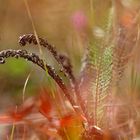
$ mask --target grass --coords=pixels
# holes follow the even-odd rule
[[[114,1],[91,0],[82,8],[72,13],[71,18],[69,18],[70,29],[75,38],[72,42],[86,45],[88,48],[81,48],[78,53],[74,53],[73,48],[69,51],[75,55],[66,55],[48,41],[50,39],[45,39],[39,36],[31,12],[30,6],[27,0],[24,0],[25,7],[32,27],[33,34],[26,34],[19,37],[19,43],[21,47],[32,46],[38,46],[38,53],[30,53],[25,47],[25,50],[9,49],[2,50],[0,53],[0,63],[5,64],[7,58],[13,57],[17,59],[23,58],[21,59],[31,62],[35,65],[39,66],[44,72],[45,76],[48,80],[48,85],[38,87],[36,94],[30,97],[25,96],[25,91],[28,92],[27,85],[32,76],[30,72],[23,85],[22,103],[17,107],[16,112],[14,108],[10,109],[5,113],[0,115],[0,124],[4,124],[13,125],[10,133],[7,126],[6,130],[7,135],[2,136],[4,140],[8,134],[9,140],[20,139],[20,134],[22,139],[32,139],[33,135],[36,139],[45,140],[49,139],[60,140],[133,140],[140,134],[138,122],[139,116],[139,73],[138,61],[139,57],[137,53],[139,44],[139,10],[138,3],[121,1],[114,0]],[[76,67],[69,56],[75,57],[81,53],[83,60],[79,69],[79,73],[75,75],[75,67]],[[56,67],[55,68],[48,63],[51,56],[55,62]],[[46,57],[45,57],[45,50],[51,55]],[[73,43],[69,42],[69,46],[73,47]],[[40,70],[37,75],[41,76]],[[90,9],[86,10],[86,5]],[[100,1],[102,3],[99,8]]]

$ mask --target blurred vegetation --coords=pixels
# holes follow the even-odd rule
[[[31,12],[32,16],[38,35],[48,39],[48,41],[56,46],[56,48],[62,52],[66,52],[70,57],[72,59],[75,70],[75,72],[79,72],[81,54],[82,50],[81,45],[79,45],[73,35],[75,34],[73,29],[71,25],[71,19],[72,13],[76,10],[83,10],[87,12],[89,4],[84,1],[83,2],[79,1],[68,1],[62,0],[58,2],[57,0],[29,0],[29,5]],[[28,33],[33,33],[33,29],[25,6],[24,1],[17,1],[7,0],[3,1],[1,0],[0,3],[0,50],[11,48],[20,49],[18,42],[19,36]],[[38,75],[38,68],[34,71],[33,65],[26,62],[22,60],[15,61],[11,59],[4,66],[0,65],[0,78],[2,82],[0,86],[0,95],[5,96],[13,97],[13,95],[21,95],[24,84],[27,77],[30,72],[32,73],[29,81],[29,85],[27,87],[27,93],[30,94],[29,92],[34,91],[42,84],[43,84],[45,80]],[[49,63],[51,61],[50,57],[46,56]],[[38,49],[33,49],[27,48],[33,52]],[[41,73],[43,78],[44,74],[40,71],[40,75]],[[80,46],[81,50],[79,51]]]
[[[87,41],[91,39],[91,34],[93,34],[93,27],[98,25],[104,27],[106,23],[102,17],[109,11],[103,11],[111,6],[111,0],[60,0],[62,1],[54,0],[28,0],[29,6],[35,27],[38,35],[44,38],[47,38],[48,42],[55,45],[58,50],[63,53],[66,53],[71,59],[75,75],[77,76],[80,71],[82,58],[85,51],[85,48],[89,45]],[[28,75],[31,74],[26,89],[26,97],[37,94],[38,89],[41,87],[47,86],[49,83],[47,75],[41,70],[37,67],[28,62],[27,64],[23,59],[14,61],[14,59],[9,59],[5,65],[0,65],[0,94],[1,96],[0,101],[0,105],[2,110],[12,104],[20,104],[22,101],[22,94],[24,85]],[[0,0],[0,50],[11,48],[14,49],[21,49],[18,43],[18,39],[21,35],[34,32],[33,29],[32,24],[25,6],[24,0]],[[122,82],[125,89],[119,89],[118,94],[121,98],[128,99],[130,102],[132,97],[133,97],[136,104],[133,105],[137,108],[140,106],[139,102],[140,96],[140,65],[139,56],[140,48],[139,46],[135,49],[135,53],[126,71],[125,78]],[[72,15],[78,11],[82,11],[87,18],[89,27],[86,28],[84,32],[80,31],[81,32],[76,31],[72,23]],[[140,6],[140,0],[121,0],[124,6],[129,9],[132,10]],[[52,64],[52,59],[50,55],[43,49],[43,53],[47,59],[48,63]],[[25,48],[33,52],[37,52],[39,49],[31,47],[27,47]],[[96,9],[95,18],[98,19],[95,23],[93,20],[92,13],[94,9]],[[121,94],[124,90],[127,95],[127,97]],[[131,89],[132,90],[131,86],[135,87],[131,93]],[[139,111],[139,110],[135,112],[139,115]],[[138,129],[137,131],[138,135],[140,133]],[[139,122],[137,127],[140,128]],[[91,5],[93,1],[95,5]],[[57,67],[54,62],[54,67]]]

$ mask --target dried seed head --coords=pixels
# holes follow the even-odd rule
[[[32,34],[28,34],[26,35],[20,36],[19,39],[19,43],[21,46],[25,46],[27,43],[31,44],[32,43],[36,45],[37,43],[35,36]]]
[[[30,61],[39,66],[44,70],[48,69],[48,72],[50,75],[58,84],[63,90],[66,90],[66,88],[61,78],[56,74],[55,69],[54,70],[51,66],[50,67],[47,63],[45,67],[43,60],[39,58],[39,56],[34,53],[29,53],[25,50],[12,50],[8,49],[10,50],[4,50],[0,52],[0,64],[1,64],[5,63],[5,59],[10,57],[14,57],[18,59],[19,58],[23,58],[27,60],[28,61]]]
[[[5,62],[4,58],[0,57],[0,64],[4,64]]]
[[[41,38],[37,38],[39,39],[39,44],[44,47],[47,48],[47,49],[52,55],[61,66],[62,67],[62,71],[64,74],[65,75],[70,79],[72,86],[73,87],[75,83],[75,78],[72,70],[72,66],[70,62],[70,60],[66,55],[60,54],[56,51],[55,47],[48,43],[48,41]],[[37,43],[36,37],[32,34],[25,34],[27,35],[20,36],[19,40],[19,44],[22,46],[24,46],[28,43],[31,44],[32,42],[35,46]]]

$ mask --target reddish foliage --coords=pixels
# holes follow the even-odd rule
[[[61,120],[60,118],[60,126],[62,127],[66,127],[72,125],[73,122],[76,122],[81,121],[82,122],[86,120],[81,116],[75,115],[72,113],[73,114],[69,114],[65,115]]]
[[[71,125],[72,122],[74,118],[75,117],[70,114],[65,116],[60,120],[60,126],[63,127]]]
[[[133,13],[128,11],[125,11],[122,15],[121,20],[121,24],[126,28],[131,28],[133,26],[134,22],[134,17],[135,17]]]
[[[6,114],[7,115],[0,116],[0,123],[11,123],[15,122],[20,121],[29,114],[32,110],[34,106],[34,101],[31,99],[27,99],[29,100],[25,101],[23,105],[17,109],[13,109]]]
[[[7,115],[1,115],[0,118],[0,123],[10,123],[15,122],[12,120],[14,119],[10,117],[12,116]]]
[[[51,97],[48,97],[52,94],[51,93],[48,89],[44,89],[40,91],[39,94],[38,101],[36,103],[36,107],[42,115],[48,118],[50,117],[50,113],[53,109],[52,106],[53,108],[53,103]]]
[[[44,115],[45,117],[49,117],[49,115],[52,109],[52,106],[50,100],[48,96],[48,93],[46,92],[42,92],[44,93],[40,93],[39,101],[37,105],[38,108],[40,113]]]
[[[15,122],[20,121],[25,117],[31,113],[33,108],[34,108],[38,109],[40,113],[44,115],[45,117],[49,117],[52,107],[52,105],[50,101],[50,99],[48,95],[49,94],[45,89],[44,92],[41,92],[39,97],[35,99],[34,97],[34,99],[32,98],[27,99],[21,106],[15,109],[13,109],[6,114],[7,115],[0,116],[0,123],[4,123]]]
[[[29,99],[25,101],[23,105],[13,112],[13,111],[10,113],[9,113],[11,117],[12,118],[16,121],[20,121],[21,120],[29,114],[32,110],[34,106],[34,100],[31,98],[29,98]]]

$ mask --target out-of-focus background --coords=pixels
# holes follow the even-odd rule
[[[32,25],[33,20],[37,34],[41,37],[47,39],[49,43],[54,45],[58,51],[67,54],[70,58],[72,62],[74,72],[77,77],[80,71],[81,63],[82,56],[85,49],[88,45],[88,41],[91,33],[90,29],[94,26],[90,20],[92,20],[92,10],[94,10],[94,5],[92,5],[92,2],[96,3],[96,7],[103,11],[102,6],[103,8],[105,4],[107,8],[110,6],[111,0],[28,0],[28,5],[32,16],[32,22],[31,20],[24,2],[24,0],[0,0],[0,50],[7,49],[24,49],[18,44],[18,40],[21,35],[30,33],[34,33]],[[19,60],[12,59],[8,59],[6,64],[0,66],[0,112],[1,112],[11,105],[16,104],[20,104],[22,101],[22,97],[23,89],[26,79],[30,73],[30,76],[26,88],[25,97],[31,96],[37,94],[38,89],[47,85],[48,84],[47,75],[39,68],[31,63],[21,59]],[[140,68],[139,53],[140,49],[137,46],[136,52],[136,56],[134,60],[134,68],[136,72],[137,87],[134,92],[137,98],[140,96],[140,73],[139,75]],[[140,0],[121,0],[124,6],[129,9],[137,8],[140,4]],[[42,49],[44,54],[47,59],[47,62],[55,67],[57,67],[50,55],[45,51],[47,50]],[[28,45],[24,47],[30,52],[35,52],[39,54],[39,49],[31,45]],[[100,22],[102,18],[100,12],[99,12],[96,18],[98,17]],[[130,79],[130,81],[124,81],[131,84],[131,77],[126,79]],[[83,22],[81,26],[77,18]],[[132,66],[131,64],[131,68],[128,69],[128,73],[129,73]],[[135,103],[139,106],[139,104]]]
[[[62,0],[61,1],[55,0],[28,0],[28,2],[33,21],[37,32],[39,37],[47,38],[48,42],[56,46],[57,50],[68,55],[71,59],[73,63],[75,74],[78,74],[80,66],[81,61],[81,57],[83,50],[84,45],[79,40],[74,28],[73,27],[72,22],[74,13],[84,13],[86,17],[89,14],[90,2],[77,0],[78,1]],[[28,95],[35,94],[36,90],[41,86],[46,84],[45,82],[48,77],[44,78],[44,74],[41,69],[35,66],[34,67],[31,63],[27,63],[23,60],[8,59],[7,63],[4,65],[0,65],[0,96],[1,96],[0,100],[4,107],[9,106],[9,103],[12,104],[16,102],[20,102],[22,98],[21,97],[22,92],[25,81],[30,72],[31,74],[26,90]],[[25,5],[24,0],[19,1],[5,0],[0,0],[0,50],[7,49],[22,49],[18,43],[19,36],[29,33],[33,33],[32,24]],[[38,47],[29,47],[32,45],[28,45],[25,49],[27,49],[31,52],[38,52]],[[48,63],[53,65],[50,56],[47,57]],[[44,54],[47,56],[46,50],[43,50]]]

